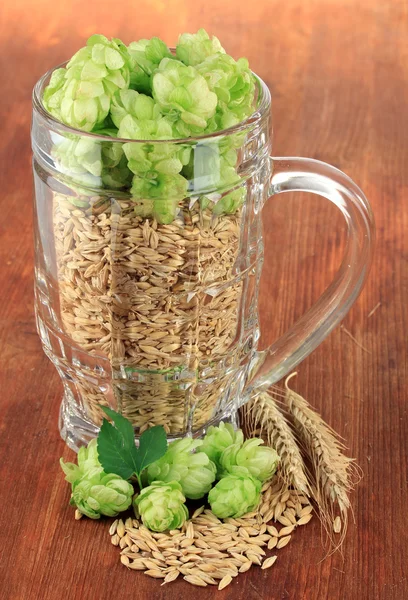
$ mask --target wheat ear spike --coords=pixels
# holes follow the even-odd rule
[[[349,495],[354,486],[353,480],[358,471],[353,459],[346,456],[343,452],[344,446],[339,440],[337,435],[317,412],[313,410],[304,398],[289,388],[288,382],[297,373],[293,373],[285,381],[286,392],[285,401],[293,421],[293,425],[306,454],[312,464],[313,469],[311,485],[314,497],[319,507],[320,517],[332,543],[334,551],[342,545],[346,534],[348,522],[348,511],[351,507]],[[339,524],[339,519],[334,517],[339,511],[341,519],[341,535],[339,541],[335,543],[333,537],[333,530],[338,534]]]
[[[253,397],[242,409],[244,424],[248,436],[256,435],[264,439],[265,443],[276,450],[280,458],[279,469],[280,478],[287,487],[292,486],[296,491],[310,496],[311,492],[305,471],[303,459],[294,435],[288,422],[275,401],[268,393],[262,392]]]

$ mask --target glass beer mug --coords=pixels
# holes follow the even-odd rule
[[[344,173],[324,163],[305,158],[271,158],[271,98],[266,85],[258,79],[253,115],[241,124],[208,136],[169,141],[123,140],[75,130],[60,123],[46,112],[40,99],[51,74],[47,73],[34,88],[32,135],[35,188],[35,296],[37,325],[44,349],[60,374],[64,390],[60,414],[60,434],[74,450],[96,436],[104,415],[101,406],[110,406],[133,422],[136,439],[148,426],[163,425],[170,438],[202,434],[208,426],[224,419],[235,421],[238,409],[254,394],[282,378],[313,350],[345,315],[361,290],[369,265],[374,228],[370,206],[360,189]],[[285,334],[264,351],[259,351],[258,291],[263,261],[261,209],[268,199],[287,191],[315,192],[333,202],[343,214],[348,226],[348,242],[339,273],[315,305]],[[130,161],[146,162],[145,175],[132,184]]]

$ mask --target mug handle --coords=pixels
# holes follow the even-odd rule
[[[247,387],[248,393],[262,391],[288,374],[294,367],[311,353],[344,317],[358,296],[369,271],[375,235],[375,227],[372,211],[367,199],[359,187],[346,175],[335,167],[317,160],[295,157],[283,158],[271,158],[272,172],[269,191],[271,196],[286,192],[300,191],[316,193],[333,202],[341,211],[346,221],[348,229],[347,245],[344,258],[335,278],[318,300],[290,329],[267,349],[256,354],[251,370],[252,378]]]

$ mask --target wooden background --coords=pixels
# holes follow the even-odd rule
[[[407,478],[408,428],[407,424],[408,172],[408,3],[395,0],[289,0],[126,1],[114,3],[101,1],[3,0],[0,10],[1,111],[0,160],[1,191],[0,318],[1,393],[0,402],[0,594],[3,600],[70,600],[151,599],[208,598],[258,600],[403,600],[408,597]],[[201,26],[219,37],[232,56],[247,56],[252,67],[270,86],[273,96],[275,155],[305,155],[330,162],[350,174],[366,193],[374,209],[378,230],[376,255],[368,284],[342,325],[365,347],[363,351],[340,327],[300,366],[296,387],[345,438],[365,475],[353,497],[355,516],[344,545],[344,561],[339,553],[324,561],[318,520],[296,533],[271,571],[251,570],[221,592],[191,587],[181,580],[167,586],[120,566],[118,550],[109,543],[106,522],[74,521],[68,489],[58,465],[58,457],[73,458],[56,430],[61,388],[57,373],[42,351],[33,318],[32,188],[29,139],[31,90],[37,78],[47,69],[69,57],[94,31],[130,40],[157,35],[173,45],[179,32],[194,31]],[[265,227],[269,244],[260,300],[266,341],[271,341],[309,307],[327,285],[339,263],[344,240],[344,228],[335,208],[315,196],[275,197],[265,209]]]

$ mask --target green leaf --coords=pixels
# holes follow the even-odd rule
[[[141,474],[146,467],[163,456],[167,449],[167,443],[166,434],[162,426],[156,426],[144,431],[140,438],[139,448],[135,447],[133,426],[128,419],[108,407],[101,407],[107,415],[114,422],[114,426],[104,418],[98,437],[97,445],[99,460],[106,473],[114,473],[127,480],[135,474],[141,486]]]
[[[140,474],[146,467],[160,458],[166,453],[167,447],[167,440],[165,431],[162,426],[154,426],[143,432],[140,438],[139,447],[136,458],[137,472]]]
[[[103,468],[106,473],[114,473],[120,476],[124,479],[128,479],[137,471],[135,460],[135,456],[137,451],[133,442],[133,448],[129,448],[121,432],[104,418],[99,434],[97,443],[99,460]]]
[[[102,410],[111,418],[119,432],[120,432],[123,438],[123,442],[125,447],[130,450],[135,447],[134,436],[134,430],[131,422],[120,414],[113,410],[108,407],[102,407]]]

